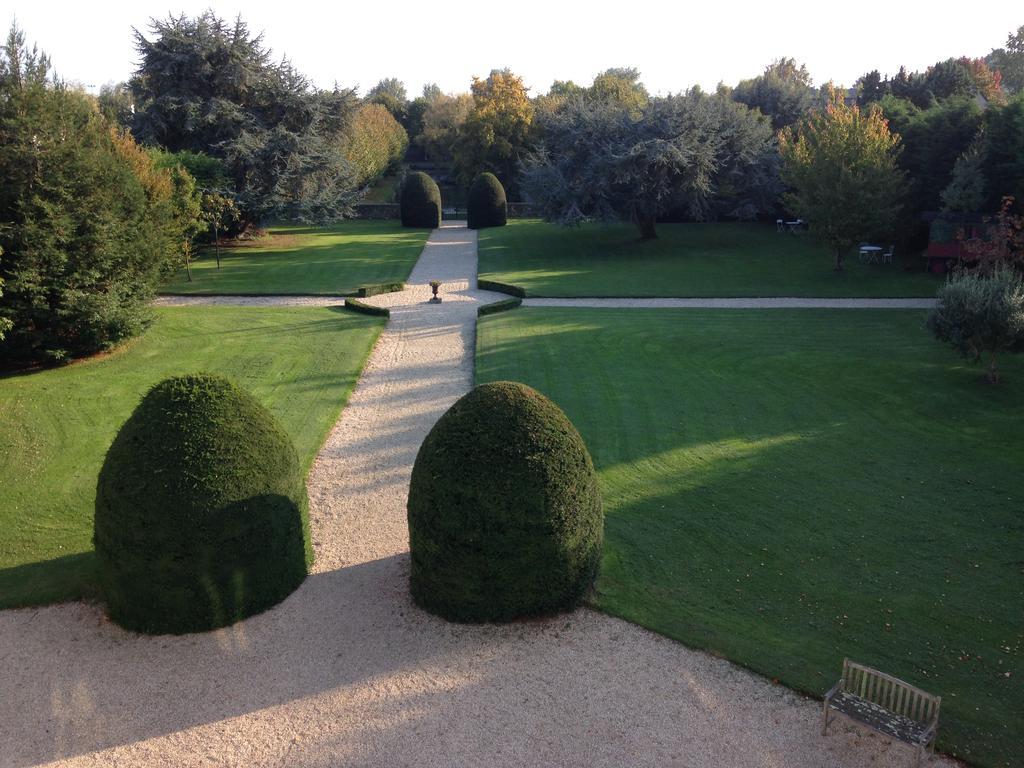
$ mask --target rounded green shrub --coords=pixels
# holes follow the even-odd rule
[[[456,402],[433,427],[421,447],[413,469],[408,502],[412,597],[422,608],[452,620],[469,622],[504,621],[577,607],[593,584],[599,565],[603,532],[603,511],[595,470],[582,438],[567,417],[554,403],[532,388],[512,381],[480,385]]]
[[[477,229],[489,227],[504,226],[507,222],[507,203],[505,191],[501,183],[495,175],[489,172],[485,172],[478,175],[471,186],[468,197],[467,222],[469,229]]]
[[[97,483],[94,537],[100,583],[112,620],[129,629],[152,634],[202,631],[224,626],[271,607],[291,593],[305,578],[312,560],[308,531],[307,500],[303,474],[292,441],[270,412],[251,395],[220,376],[197,374],[166,379],[150,390],[120,430],[108,452]]]
[[[442,213],[441,208],[441,195],[437,184],[428,174],[421,172],[414,172],[407,176],[402,187],[400,202],[401,219],[403,227],[436,228],[440,226]]]

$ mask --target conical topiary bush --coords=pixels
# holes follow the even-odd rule
[[[503,226],[507,223],[507,203],[505,191],[501,183],[495,175],[489,172],[485,172],[478,175],[471,186],[468,197],[467,224],[469,229]]]
[[[401,221],[403,226],[419,228],[439,228],[442,216],[440,191],[438,185],[428,174],[421,172],[414,172],[407,176],[403,185],[400,199]]]
[[[197,374],[166,379],[150,390],[116,436],[100,473],[97,487],[94,539],[101,587],[112,619],[128,629],[155,634],[201,631],[227,625],[281,602],[305,579],[312,557],[308,533],[307,502],[303,473],[290,438],[270,412],[246,392],[219,376]]]
[[[593,584],[600,562],[603,531],[603,512],[596,474],[583,440],[563,412],[550,400],[528,386],[510,381],[480,385],[455,403],[432,428],[415,459],[408,500],[412,597],[421,607],[454,621],[501,621],[570,609],[579,604]]]

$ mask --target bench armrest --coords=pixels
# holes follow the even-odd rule
[[[921,735],[921,744],[927,745],[933,741],[937,733],[938,723],[936,718]]]
[[[844,678],[840,678],[840,680],[825,694],[824,698],[824,702],[827,704],[838,692],[842,690],[844,682]]]

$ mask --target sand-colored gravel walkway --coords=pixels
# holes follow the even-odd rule
[[[369,300],[393,306],[393,314],[351,399],[328,439],[308,480],[317,567],[302,587],[278,607],[226,630],[201,635],[150,637],[129,634],[106,621],[99,606],[79,604],[0,612],[0,766],[20,766],[50,762],[78,766],[616,766],[759,767],[906,766],[908,750],[839,723],[826,740],[818,734],[819,704],[718,659],[591,610],[506,626],[458,626],[431,617],[412,606],[407,591],[406,487],[415,453],[430,425],[471,383],[475,311],[480,302],[501,298],[475,289],[475,233],[449,224],[432,235],[405,291]],[[443,304],[426,304],[431,278],[445,280]]]

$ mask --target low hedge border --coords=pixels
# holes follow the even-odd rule
[[[362,299],[366,299],[372,296],[378,296],[383,293],[394,293],[405,290],[405,283],[372,283],[369,285],[361,285],[355,295]]]
[[[347,298],[344,303],[344,307],[351,311],[367,315],[385,317],[390,317],[390,310],[386,307],[381,307],[370,305],[353,298]]]
[[[488,290],[508,294],[522,299],[527,297],[526,290],[520,287],[496,281],[484,279],[478,279],[477,283],[477,287],[482,290]]]
[[[480,306],[478,309],[478,317],[489,315],[512,310],[522,306],[522,299],[517,297],[507,299]]]

